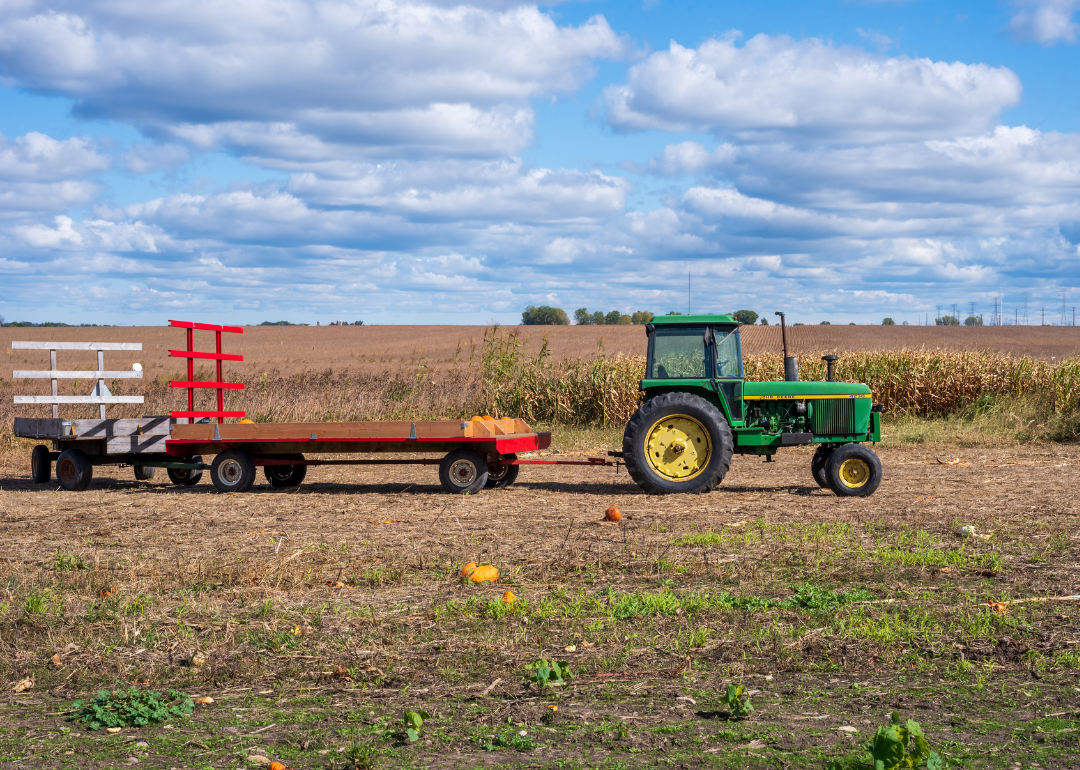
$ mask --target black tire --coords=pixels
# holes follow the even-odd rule
[[[80,449],[67,449],[60,454],[56,462],[56,479],[64,489],[70,491],[82,491],[89,487],[92,479],[93,467],[89,459]]]
[[[824,489],[828,489],[829,487],[825,472],[825,468],[829,458],[835,450],[835,446],[824,444],[826,445],[819,445],[812,459],[811,466],[811,472],[818,486]]]
[[[304,480],[308,466],[302,464],[298,465],[268,465],[263,468],[265,477],[272,488],[279,488],[294,487],[300,485]],[[305,460],[302,454],[275,455],[275,459],[294,460]]]
[[[689,393],[667,393],[651,399],[640,406],[626,426],[623,442],[623,458],[631,478],[648,494],[682,493],[702,493],[712,491],[724,478],[729,470],[733,449],[733,440],[729,424],[720,410],[705,399]],[[655,431],[666,418],[688,418],[703,434],[690,443],[696,451],[686,455],[688,477],[682,478],[660,472],[650,460],[647,444]],[[652,450],[655,458],[668,458],[668,464],[676,464],[686,450],[686,441],[677,440],[668,445],[654,446]],[[700,460],[699,469],[694,472],[695,460]],[[703,448],[704,440],[707,434],[708,446]],[[657,454],[657,449],[663,450],[663,454]],[[680,444],[684,449],[676,451]],[[702,459],[702,452],[708,452]]]
[[[872,450],[860,444],[847,444],[835,449],[825,466],[825,473],[829,488],[839,496],[869,496],[877,490],[882,478],[882,468],[880,460]]]
[[[439,478],[444,489],[451,494],[475,494],[484,488],[488,479],[488,466],[486,460],[479,454],[469,449],[462,448],[449,452],[441,462],[439,468]]]
[[[50,482],[51,474],[51,466],[50,451],[48,447],[44,445],[36,445],[31,452],[31,476],[34,483],[42,484]]]
[[[167,468],[167,475],[172,483],[179,486],[190,486],[198,484],[201,479],[203,471],[201,470],[181,469]],[[182,462],[193,463],[202,463],[202,456],[194,456],[186,458]]]
[[[153,480],[155,474],[156,468],[139,465],[134,465],[134,475],[136,480],[145,481]]]
[[[250,456],[245,452],[235,449],[230,449],[216,455],[211,468],[211,479],[215,487],[222,492],[235,492],[240,493],[248,491],[254,483],[256,474],[256,468]]]
[[[509,486],[515,482],[518,476],[521,466],[501,463],[488,463],[488,478],[484,488],[504,488]],[[516,458],[516,456],[509,456],[504,459],[512,460]]]

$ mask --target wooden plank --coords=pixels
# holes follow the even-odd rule
[[[163,416],[154,416],[131,419],[87,419],[70,421],[72,430],[78,437],[93,438],[136,436],[140,434],[148,436],[169,436],[174,422],[171,418]]]
[[[50,439],[58,438],[63,435],[62,419],[54,418],[37,418],[15,417],[13,429],[14,435],[23,438]]]
[[[142,343],[108,343],[86,342],[48,342],[26,341],[12,341],[12,349],[51,350],[62,350],[103,351],[107,350],[120,351],[142,351]]]
[[[136,404],[144,402],[144,396],[21,396],[15,395],[13,404]]]
[[[123,379],[142,378],[144,374],[140,371],[64,371],[42,370],[14,370],[12,379],[81,379],[85,378],[94,379]]]
[[[108,438],[106,442],[106,454],[123,454],[147,452],[165,453],[168,437],[164,435],[157,436],[120,436]]]
[[[448,438],[465,437],[462,421],[383,421],[327,423],[283,423],[223,424],[216,426],[221,440],[295,439],[299,441],[310,441],[313,433],[317,440],[341,438],[396,438],[407,439],[415,432],[416,438]],[[179,440],[213,440],[215,427],[212,423],[174,427],[172,438]]]

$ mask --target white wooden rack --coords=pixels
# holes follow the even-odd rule
[[[33,350],[50,350],[50,368],[46,370],[13,370],[13,379],[51,379],[51,396],[14,396],[14,404],[52,404],[52,418],[59,418],[58,404],[99,404],[101,420],[106,418],[106,404],[140,404],[144,402],[143,396],[113,396],[105,383],[105,379],[119,379],[142,378],[142,370],[120,371],[106,371],[104,365],[104,351],[142,351],[141,343],[56,342],[12,341],[12,349]],[[97,369],[92,371],[57,371],[57,350],[74,351],[97,351]],[[87,396],[58,396],[58,379],[93,379],[97,381],[93,393]]]

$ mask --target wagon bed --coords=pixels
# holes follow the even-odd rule
[[[255,467],[263,467],[266,480],[276,488],[301,484],[309,465],[418,464],[439,466],[440,481],[447,491],[460,493],[512,484],[522,464],[564,464],[611,465],[602,457],[579,461],[520,459],[517,454],[549,448],[552,434],[533,431],[527,423],[517,418],[497,419],[315,423],[191,423],[188,418],[156,416],[131,419],[64,420],[53,418],[16,418],[13,430],[18,437],[50,440],[53,447],[35,446],[31,461],[35,481],[48,481],[53,461],[60,486],[74,490],[87,488],[95,465],[134,465],[136,479],[150,479],[156,468],[164,468],[175,484],[190,485],[199,482],[203,471],[209,469],[214,486],[223,491],[247,491],[255,481]],[[309,459],[305,454],[444,454],[443,458],[347,459]],[[214,456],[213,463],[205,464],[203,456]]]

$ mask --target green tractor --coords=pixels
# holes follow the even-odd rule
[[[733,453],[763,455],[768,463],[780,447],[813,444],[817,446],[810,468],[818,485],[840,496],[868,496],[879,487],[883,468],[875,452],[859,443],[880,441],[880,406],[872,404],[872,393],[866,385],[833,381],[834,356],[828,356],[828,381],[798,382],[797,360],[788,355],[783,314],[779,314],[784,337],[785,382],[746,382],[744,375],[739,322],[731,315],[658,316],[647,326],[648,348],[645,378],[641,382],[644,399],[626,427],[621,455],[632,478],[646,493],[711,492],[727,475]]]

